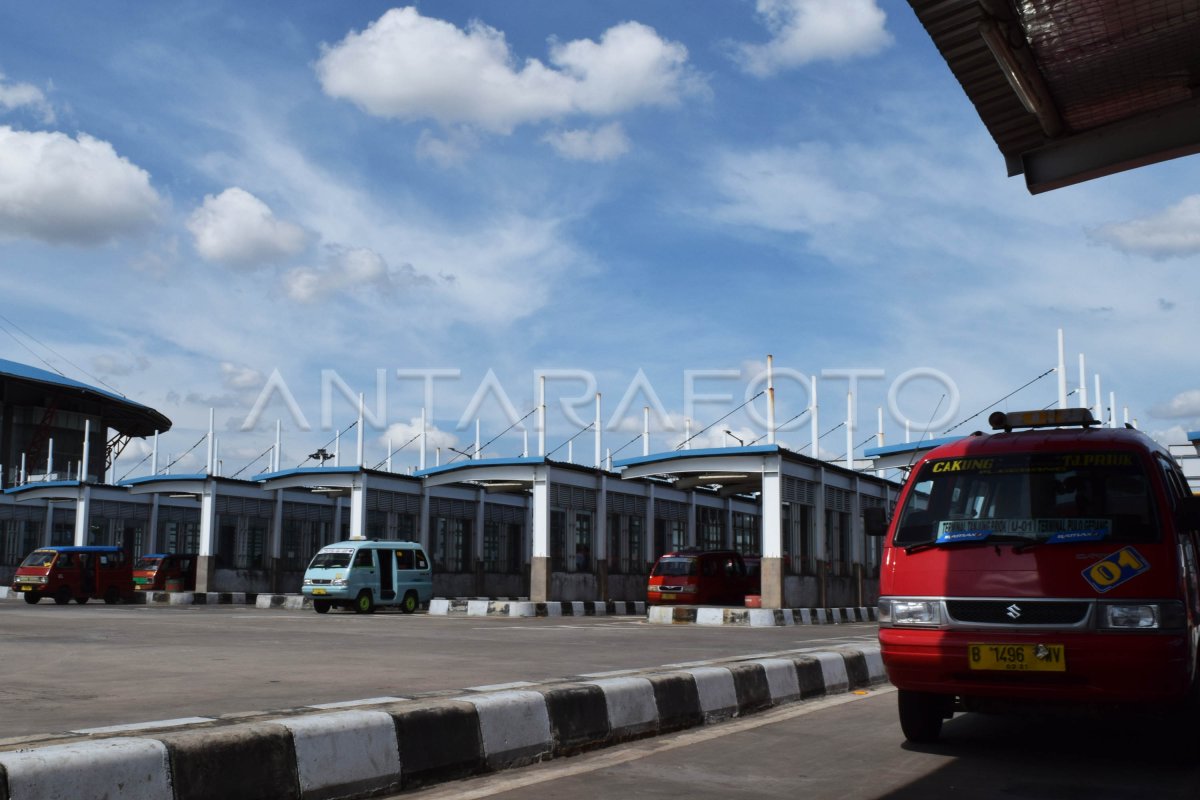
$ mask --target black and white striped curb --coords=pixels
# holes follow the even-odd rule
[[[774,609],[756,609],[680,606],[654,606],[649,609],[648,621],[653,624],[745,625],[752,626],[775,626],[869,622],[877,621],[877,607]]]
[[[98,734],[70,742],[0,751],[0,800],[100,800],[237,800],[255,798],[290,800],[366,797],[512,767],[749,714],[807,698],[867,688],[887,680],[876,644],[819,651],[798,651],[640,671],[597,674],[558,682],[487,687],[443,698],[345,704],[274,719],[205,721],[193,727],[153,733],[163,722],[141,729],[123,725],[124,735]]]
[[[461,599],[434,598],[430,603],[429,614],[436,615],[466,614],[470,616],[489,616],[530,617],[642,615],[646,614],[646,603],[641,601],[568,601],[532,602],[525,600]]]

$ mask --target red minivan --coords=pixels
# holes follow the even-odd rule
[[[1200,497],[1192,496],[1184,475],[1168,451],[1137,430],[1100,428],[1085,408],[995,414],[989,420],[998,434],[977,433],[929,451],[912,468],[889,526],[881,513],[866,519],[868,534],[886,534],[881,573],[879,609],[881,655],[892,683],[897,687],[900,724],[909,741],[933,741],[954,712],[1078,706],[1094,709],[1152,709],[1176,707],[1197,697],[1197,640],[1200,635],[1200,593],[1197,552],[1200,547]]]
[[[649,578],[647,590],[647,602],[652,605],[668,604],[711,605],[743,605],[747,594],[759,594],[759,576],[749,574],[743,557],[735,550],[680,550],[662,555],[654,565]]]
[[[133,566],[132,578],[135,591],[191,591],[195,589],[197,558],[194,554],[153,553],[138,557]]]
[[[23,596],[27,603],[35,604],[45,597],[49,597],[59,604],[67,604],[73,599],[81,605],[91,599],[103,599],[106,603],[115,604],[131,595],[132,585],[131,563],[120,547],[106,546],[52,546],[37,549],[27,556],[17,570],[11,588]]]

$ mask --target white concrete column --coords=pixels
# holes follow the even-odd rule
[[[551,582],[550,546],[549,470],[543,463],[535,469],[531,495],[532,537],[532,550],[530,570],[530,601],[535,602],[546,602],[550,600]]]
[[[367,534],[366,522],[367,476],[365,472],[360,472],[356,477],[351,489],[350,502],[350,539],[365,539]]]
[[[88,544],[87,540],[89,528],[91,486],[83,483],[80,487],[77,497],[74,536],[74,545],[83,546]]]
[[[217,492],[215,480],[209,477],[204,480],[200,500],[201,504],[198,537],[198,549],[196,591],[201,592],[214,591],[216,584],[215,579],[216,563],[214,551],[214,537],[217,519],[216,506]]]
[[[776,454],[766,457],[763,464],[761,501],[762,517],[762,565],[760,590],[763,608],[785,608],[784,587],[782,512],[782,481],[780,457]]]

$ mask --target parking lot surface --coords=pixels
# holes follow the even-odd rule
[[[54,606],[4,602],[0,606],[0,703],[11,710],[0,733],[0,744],[44,734],[169,719],[227,716],[373,698],[408,697],[455,690],[688,663],[718,658],[875,642],[874,623],[756,628],[648,625],[641,617],[522,618],[333,613],[327,615],[236,606]]]

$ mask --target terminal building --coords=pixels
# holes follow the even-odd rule
[[[113,393],[15,362],[0,361],[0,581],[8,582],[24,555],[41,545],[100,544],[122,546],[134,557],[155,551],[198,554],[197,590],[296,593],[308,561],[325,544],[356,537],[418,541],[434,562],[436,597],[528,597],[533,600],[645,600],[647,574],[659,554],[683,548],[733,549],[761,567],[763,607],[837,607],[873,605],[877,596],[880,542],[863,534],[864,509],[893,506],[900,485],[874,475],[799,454],[775,444],[648,453],[606,466],[583,466],[538,455],[510,458],[476,458],[401,474],[358,465],[279,468],[278,447],[270,471],[241,480],[215,474],[211,454],[205,472],[168,475],[154,464],[142,474],[121,479],[111,472],[114,458],[131,438],[148,438],[171,428],[166,416]]]

